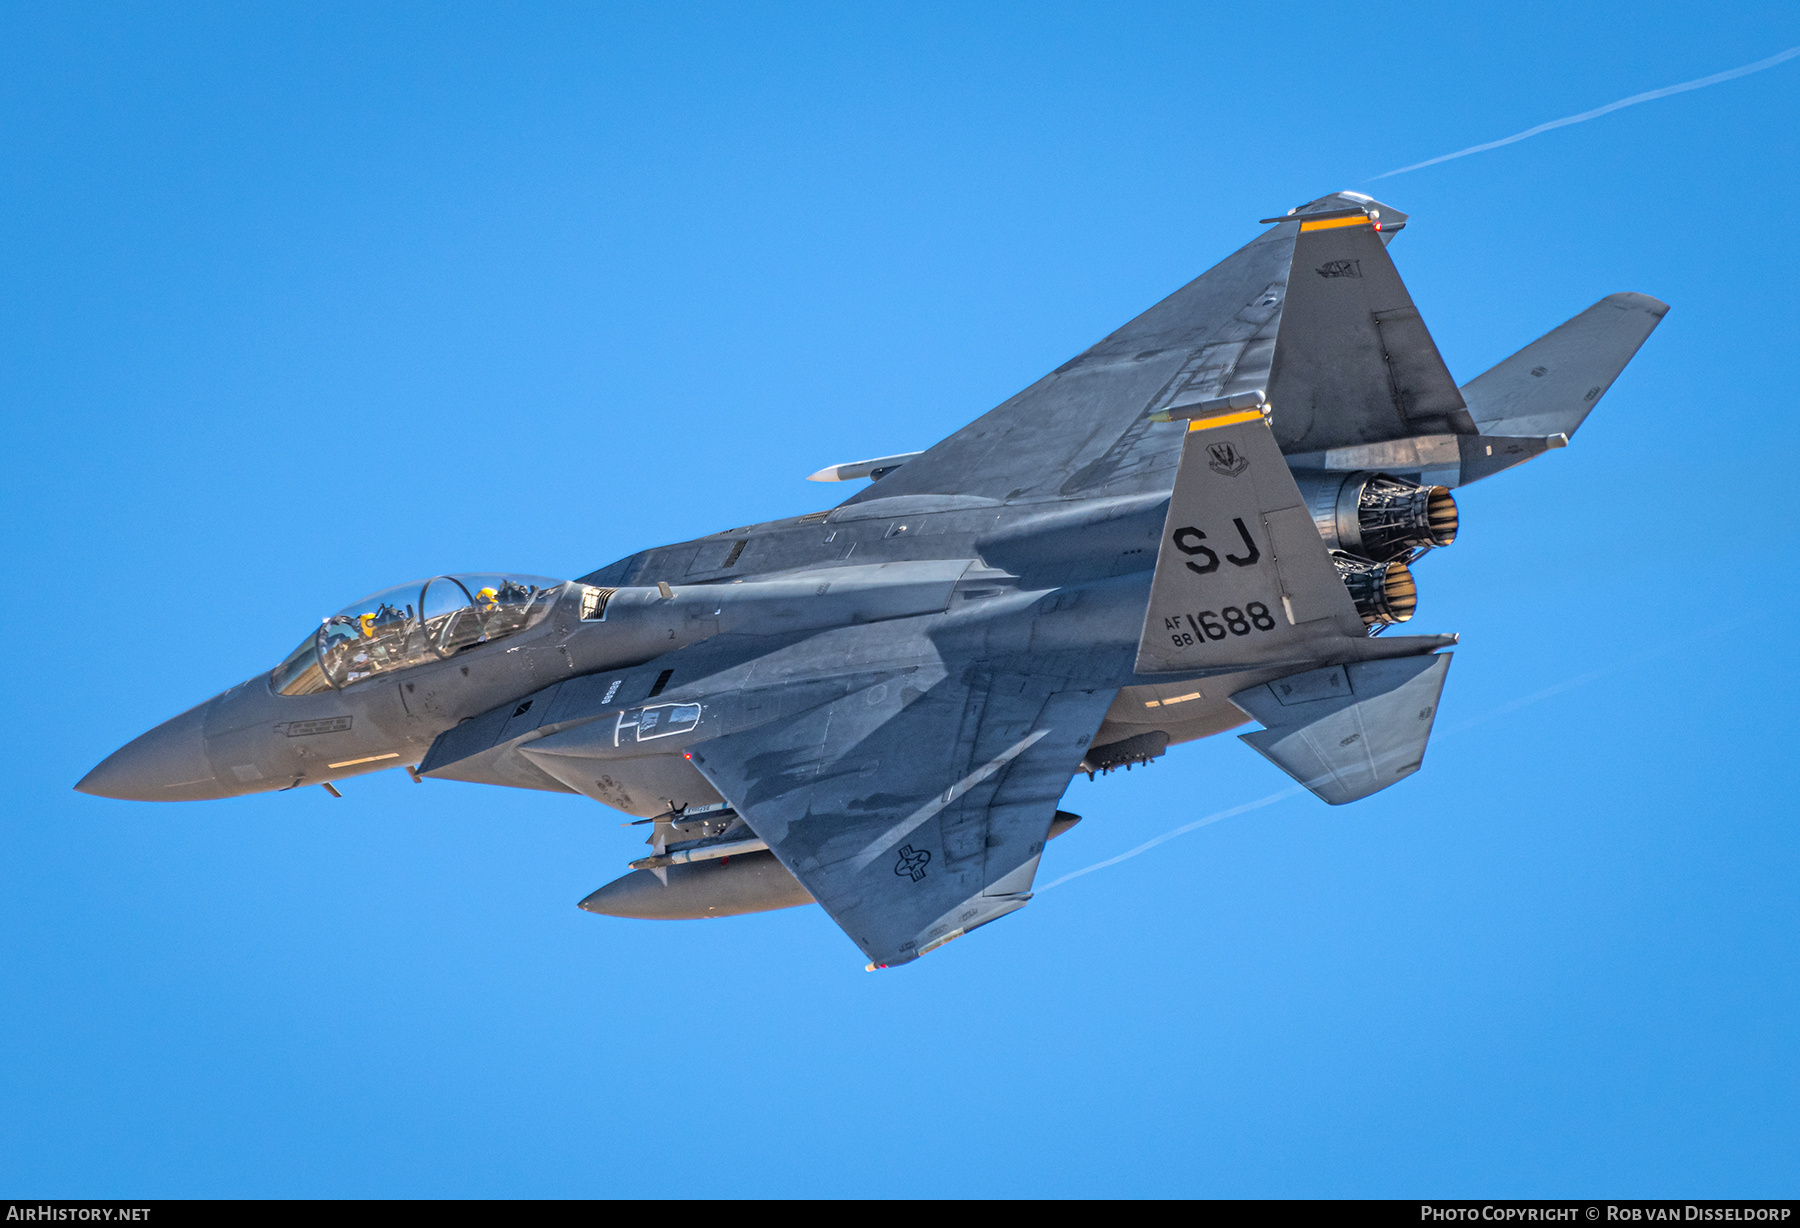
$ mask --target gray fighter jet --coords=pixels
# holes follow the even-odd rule
[[[1343,191],[1270,219],[1261,237],[1030,387],[927,451],[828,467],[816,480],[874,479],[834,508],[644,551],[571,582],[509,573],[441,576],[374,594],[323,620],[281,664],[158,726],[108,758],[75,787],[115,799],[194,800],[319,785],[394,766],[424,777],[583,794],[649,825],[652,855],[580,903],[593,913],[658,918],[714,917],[818,902],[879,968],[904,963],[1026,904],[1045,843],[1077,821],[1056,808],[1071,779],[1148,762],[1178,744],[1258,721],[1241,739],[1330,805],[1350,803],[1420,769],[1456,635],[1376,635],[1414,614],[1413,564],[1457,535],[1454,489],[1565,445],[1668,308],[1646,294],[1614,293],[1459,389],[1385,250],[1407,216],[1362,195]]]

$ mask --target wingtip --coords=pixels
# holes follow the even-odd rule
[[[1650,295],[1639,292],[1619,292],[1606,296],[1603,302],[1628,310],[1642,310],[1659,319],[1663,317],[1670,309],[1670,304]]]

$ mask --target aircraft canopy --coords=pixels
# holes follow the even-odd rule
[[[566,585],[564,581],[514,573],[469,573],[439,576],[390,588],[365,597],[327,618],[271,673],[270,686],[276,694],[297,696],[344,688],[375,676],[449,658],[462,651],[526,629],[542,620]]]

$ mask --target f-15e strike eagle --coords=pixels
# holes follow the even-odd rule
[[[716,917],[818,902],[879,968],[904,963],[1027,904],[1044,845],[1076,820],[1056,808],[1072,777],[1149,761],[1175,745],[1260,721],[1242,740],[1331,805],[1383,790],[1420,768],[1456,635],[1375,635],[1414,614],[1413,563],[1457,534],[1453,489],[1564,446],[1668,309],[1643,293],[1612,294],[1459,389],[1385,250],[1407,216],[1358,193],[1341,192],[1268,220],[1263,236],[1025,390],[927,451],[820,470],[815,479],[875,479],[835,508],[646,550],[571,582],[509,573],[440,576],[377,593],[322,621],[281,664],[160,725],[109,757],[76,786],[92,795],[145,800],[207,799],[320,784],[397,765],[423,777],[579,793],[650,823],[652,855],[580,903],[591,912],[634,917]]]

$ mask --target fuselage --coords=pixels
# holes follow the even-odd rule
[[[248,679],[158,726],[107,758],[76,787],[88,793],[138,800],[204,800],[338,782],[368,772],[418,765],[441,734],[469,718],[530,696],[563,679],[640,665],[726,633],[746,657],[768,650],[776,640],[884,619],[932,620],[958,626],[978,621],[1014,626],[994,643],[1078,647],[1123,660],[1138,638],[1164,503],[1135,496],[1102,506],[936,507],[913,497],[849,505],[834,512],[771,522],[644,551],[559,588],[535,624],[490,642],[467,643],[452,653],[300,694],[280,692],[281,670]],[[636,813],[668,789],[637,790],[647,801],[625,807]],[[1130,685],[1129,666],[1121,666],[1109,683]]]
[[[570,582],[541,581],[527,626],[516,619],[497,637],[470,638],[474,615],[432,631],[431,650],[420,649],[422,634],[446,621],[428,608],[455,578],[442,577],[375,595],[326,620],[318,640],[338,668],[321,672],[303,648],[275,671],[246,680],[148,732],[108,758],[76,786],[87,793],[138,800],[200,800],[335,783],[364,773],[424,764],[442,734],[475,717],[524,702],[565,680],[649,665],[706,642],[707,677],[676,682],[687,701],[710,702],[717,687],[744,685],[730,665],[779,652],[807,664],[786,671],[799,678],[814,664],[828,677],[837,659],[828,632],[875,622],[904,623],[925,637],[958,636],[961,652],[1016,661],[1047,653],[1081,653],[1096,686],[1119,690],[1084,767],[1102,771],[1159,756],[1167,746],[1235,728],[1248,718],[1226,698],[1272,672],[1135,675],[1132,669],[1169,499],[1154,491],[1111,498],[1010,504],[964,496],[865,497],[825,512],[748,526],[644,551]],[[685,804],[715,803],[718,795],[669,743],[640,755],[621,754],[601,788],[582,786],[590,797],[643,818]],[[425,775],[559,791],[569,786],[524,762],[502,773],[467,765],[425,767]],[[411,635],[383,670],[345,654],[379,642],[387,617]],[[678,671],[652,670],[651,697],[661,693]],[[304,672],[312,689],[291,681]]]

